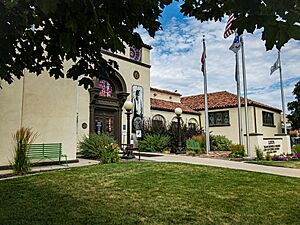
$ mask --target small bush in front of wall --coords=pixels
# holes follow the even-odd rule
[[[230,157],[237,158],[241,158],[245,156],[245,150],[243,145],[237,144],[232,144],[230,148],[230,152],[231,151],[229,155]]]
[[[256,159],[259,160],[263,160],[264,158],[263,153],[261,149],[259,147],[255,146],[256,154]]]
[[[29,145],[33,143],[37,136],[37,133],[34,133],[31,128],[28,128],[22,127],[13,135],[14,147],[14,158],[12,163],[11,161],[11,165],[13,170],[15,174],[22,175],[28,173],[31,169],[30,161],[29,160],[27,156],[28,148],[29,150]]]
[[[105,162],[110,161],[106,159],[109,157],[107,156],[111,155],[110,158],[115,158],[116,151],[115,150],[118,146],[115,141],[114,138],[106,134],[96,135],[98,134],[92,133],[88,136],[85,136],[83,140],[79,143],[80,153],[84,156],[82,157],[93,159],[104,160]]]
[[[161,125],[153,123],[151,119],[149,119],[143,121],[142,134],[143,132],[143,141],[149,135],[155,135],[157,134],[162,135],[166,135],[170,137],[169,148],[170,152],[175,152],[178,146],[178,131],[177,127],[174,123],[170,123],[166,125]],[[199,126],[194,129],[192,129],[188,128],[186,124],[181,124],[181,136],[182,146],[185,146],[185,141],[191,138],[192,136],[201,134],[202,132],[201,128]]]
[[[114,163],[119,161],[119,152],[120,148],[119,148],[118,144],[110,143],[112,144],[106,145],[104,149],[100,155],[100,160],[103,164]]]
[[[233,142],[226,137],[222,135],[212,135],[210,136],[211,146],[211,150],[214,151],[230,151],[231,146]]]
[[[169,145],[171,140],[170,136],[166,135],[158,134],[148,135],[150,134],[146,135],[145,139],[140,142],[139,146],[138,146],[140,151],[149,152],[160,152],[169,151]]]
[[[297,137],[298,135],[298,134],[297,130],[293,130],[295,131],[290,131],[289,133],[290,137]]]
[[[268,151],[265,157],[265,160],[270,161],[272,160],[272,157],[270,153]]]
[[[292,152],[295,153],[300,153],[300,144],[298,144],[292,147]]]

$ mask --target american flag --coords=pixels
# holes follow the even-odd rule
[[[235,33],[235,31],[231,29],[232,23],[234,19],[234,14],[231,14],[227,22],[226,29],[225,27],[224,37],[225,39],[231,35],[231,34]]]
[[[206,55],[206,46],[204,40],[203,43],[203,50],[201,59],[202,67],[201,65],[201,70],[204,74],[204,67]]]

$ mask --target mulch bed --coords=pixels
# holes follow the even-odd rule
[[[210,152],[207,156],[207,154],[200,154],[199,157],[204,158],[229,158],[230,151],[212,151],[214,152]]]

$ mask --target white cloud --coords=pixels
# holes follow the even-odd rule
[[[207,50],[207,63],[208,91],[211,92],[225,90],[236,93],[236,85],[234,77],[235,57],[233,53],[228,49],[233,40],[233,35],[226,40],[223,37],[225,22],[207,22],[201,23],[193,18],[186,18],[182,20],[178,20],[174,17],[165,25],[164,30],[158,31],[155,38],[150,38],[144,30],[140,29],[139,31],[144,41],[152,46],[151,55],[151,86],[171,90],[177,90],[184,95],[190,95],[203,93],[203,78],[200,68],[200,60],[202,52],[202,35],[205,34]],[[261,30],[251,34],[244,35],[245,45],[245,55],[248,89],[248,97],[255,100],[281,109],[280,89],[279,82],[279,73],[277,70],[271,77],[269,74],[270,69],[277,57],[277,50],[267,51],[265,49],[264,43],[261,39]],[[286,103],[294,99],[292,91],[297,81],[300,80],[300,71],[299,67],[300,55],[300,42],[292,40],[283,47],[281,56],[283,76],[285,87]],[[241,64],[240,66],[240,74],[242,79]]]

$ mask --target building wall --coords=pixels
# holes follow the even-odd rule
[[[166,123],[168,124],[172,122],[173,120],[177,121],[176,118],[176,114],[173,112],[168,111],[156,110],[151,109],[151,118],[156,115],[161,115],[166,119]],[[196,121],[197,121],[197,125],[199,125],[199,115],[196,115],[183,113],[181,116],[184,123],[186,123],[186,124],[192,119]]]
[[[9,85],[3,82],[1,83],[2,89],[0,89],[0,148],[0,165],[8,165],[12,159],[13,155],[13,147],[12,136],[17,130],[21,125],[21,116],[23,81],[21,80],[15,80],[13,84]]]
[[[249,133],[261,133],[267,136],[274,136],[274,134],[280,133],[280,113],[268,110],[263,109],[259,107],[248,106],[249,129]],[[217,135],[224,135],[235,143],[239,143],[238,122],[238,107],[229,108],[209,110],[209,112],[229,111],[230,126],[210,126],[209,129],[212,134]],[[274,121],[275,127],[267,127],[262,125],[262,111],[265,111],[274,113]],[[242,124],[243,140],[245,143],[245,139],[244,135],[246,134],[245,117],[245,108],[241,107],[242,120]],[[202,116],[201,121],[202,127],[205,128],[205,111],[201,111]],[[254,110],[256,115],[256,123],[254,117],[255,119]],[[255,129],[255,122],[256,126],[257,129]]]
[[[258,133],[264,134],[266,136],[272,136],[275,134],[283,133],[281,131],[281,114],[273,111],[264,109],[257,107],[256,108],[257,132]],[[262,113],[263,111],[273,113],[274,115],[274,127],[270,126],[264,126],[263,123]]]
[[[127,97],[127,101],[131,101],[132,97],[132,85],[138,85],[143,87],[144,95],[144,117],[146,118],[150,117],[150,68],[145,66],[129,62],[129,61],[119,59],[108,55],[104,55],[104,58],[108,59],[112,59],[118,62],[119,68],[119,72],[122,76],[125,81],[127,87],[127,91],[130,95]],[[127,122],[125,112],[126,110],[123,108],[122,124],[122,142],[125,143],[126,137]],[[150,60],[150,53],[149,49],[142,48],[142,57],[141,62],[149,66]],[[134,71],[138,71],[140,75],[140,79],[135,79],[133,75]],[[129,57],[129,47],[127,47],[125,55]],[[123,127],[125,127],[125,130],[123,130]]]
[[[209,110],[209,112],[228,111],[229,111],[229,120],[230,125],[228,126],[210,126],[209,129],[210,133],[214,135],[224,135],[231,140],[236,143],[237,143],[239,139],[238,128],[238,112],[237,108],[227,108],[225,109],[221,109]],[[205,111],[201,111],[201,113],[203,116],[201,118],[201,122],[202,126],[204,129],[205,131]],[[244,122],[244,117],[243,120]]]
[[[169,93],[171,94],[168,94],[163,92],[151,90],[150,97],[153,98],[163,100],[169,101],[176,102],[180,103],[180,97],[182,96],[178,95]]]
[[[9,164],[13,156],[13,151],[12,134],[16,132],[21,126],[30,127],[39,134],[35,143],[51,143],[58,142],[63,144],[63,153],[67,155],[69,160],[75,159],[78,143],[83,137],[89,133],[89,110],[90,100],[89,91],[78,85],[78,81],[74,81],[70,79],[57,79],[51,78],[47,72],[45,72],[39,76],[25,72],[25,79],[17,80],[12,85],[2,84],[3,89],[0,89],[0,166]],[[119,72],[123,77],[127,86],[127,92],[131,94],[131,91],[132,85],[140,85],[144,87],[144,115],[150,117],[150,68],[115,57],[104,55],[107,59],[111,58],[118,62],[119,66]],[[142,53],[142,63],[149,65],[150,61],[149,49],[143,48]],[[133,77],[133,71],[138,71],[141,77],[138,80]],[[69,61],[65,63],[65,72],[73,63]],[[129,46],[123,56],[129,57]],[[126,124],[125,115],[123,113],[123,120],[122,124]],[[87,128],[83,129],[82,124],[87,123]],[[131,95],[127,98],[131,101]]]

